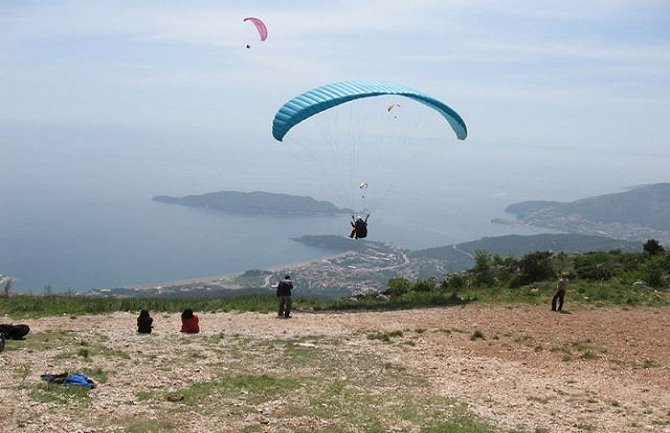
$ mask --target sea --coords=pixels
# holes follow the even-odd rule
[[[400,153],[394,164],[366,174],[366,161],[375,158],[375,152],[358,154],[351,165],[364,168],[345,176],[350,164],[334,168],[332,156],[317,153],[306,157],[304,148],[295,148],[267,139],[187,133],[166,133],[108,128],[68,128],[23,125],[6,131],[0,142],[3,165],[0,172],[0,274],[14,278],[13,292],[82,292],[89,289],[121,287],[244,272],[251,269],[284,268],[296,263],[323,259],[334,252],[304,245],[292,239],[308,234],[348,235],[350,215],[302,217],[232,214],[154,202],[155,195],[183,196],[224,190],[273,192],[308,196],[353,209],[370,209],[369,239],[393,243],[412,250],[453,244],[493,236],[547,232],[536,228],[490,223],[491,219],[503,217],[506,205],[525,200],[570,201],[590,196],[618,192],[637,185],[668,181],[668,155],[636,154],[591,149],[507,143],[458,142],[432,147],[429,153],[407,154],[384,143],[380,154]],[[338,182],[348,183],[348,189],[332,185]]]

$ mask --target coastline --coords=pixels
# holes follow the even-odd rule
[[[137,290],[143,290],[158,289],[167,287],[184,286],[198,284],[226,283],[231,286],[230,289],[235,288],[234,280],[242,276],[247,270],[243,271],[211,276],[196,277],[186,279],[128,285],[123,287],[126,289]],[[274,266],[269,268],[259,269],[261,271],[273,274],[280,273],[294,273],[296,269],[307,267],[322,261],[336,258],[348,253],[348,252],[326,256],[318,259]],[[269,287],[269,281],[267,281],[266,287]]]

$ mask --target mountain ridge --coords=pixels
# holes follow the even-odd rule
[[[658,183],[635,187],[623,192],[607,194],[579,199],[571,202],[545,201],[528,201],[511,204],[504,211],[515,216],[517,220],[512,222],[502,219],[495,219],[491,222],[506,224],[523,224],[546,228],[563,232],[596,235],[628,240],[639,241],[654,238],[665,243],[670,243],[670,183]]]

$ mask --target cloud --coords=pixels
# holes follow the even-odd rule
[[[315,2],[229,1],[146,1],[44,0],[28,2],[3,2],[0,6],[0,95],[0,118],[49,119],[171,127],[225,129],[265,125],[275,109],[295,94],[324,83],[349,79],[376,79],[400,83],[447,99],[457,107],[464,107],[479,126],[494,125],[509,112],[531,116],[537,126],[527,138],[543,139],[542,129],[550,129],[558,112],[577,109],[587,120],[579,127],[595,131],[618,128],[613,113],[633,109],[640,129],[654,130],[654,137],[662,137],[667,127],[644,119],[645,106],[670,116],[662,101],[668,100],[670,55],[667,5],[660,1],[606,0],[549,2],[476,0],[452,2],[391,0]],[[241,19],[251,15],[265,19],[271,32],[268,41],[260,43],[253,27]],[[485,132],[500,137],[500,129]]]

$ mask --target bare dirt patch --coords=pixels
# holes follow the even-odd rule
[[[446,408],[462,404],[503,431],[538,432],[670,432],[670,308],[630,309],[580,309],[568,314],[553,313],[546,308],[523,306],[468,306],[387,312],[343,313],[296,313],[293,319],[283,320],[268,314],[200,313],[203,333],[186,337],[179,334],[179,315],[155,314],[154,335],[144,336],[135,334],[135,314],[119,313],[104,316],[54,317],[28,321],[32,330],[26,342],[8,342],[8,349],[0,355],[0,430],[4,432],[60,432],[67,426],[68,431],[85,432],[182,431],[197,425],[197,431],[368,431],[369,418],[346,415],[349,409],[337,407],[337,394],[358,393],[357,405],[378,405],[380,426],[401,431],[420,431],[420,424],[394,425],[390,411],[417,401]],[[102,374],[101,384],[84,397],[64,396],[65,402],[54,398],[39,379],[40,374],[86,369]],[[384,402],[388,396],[405,396],[402,401]],[[307,414],[296,408],[311,406],[318,408]],[[225,407],[217,407],[217,399],[227,402]],[[421,416],[421,408],[412,409]]]

